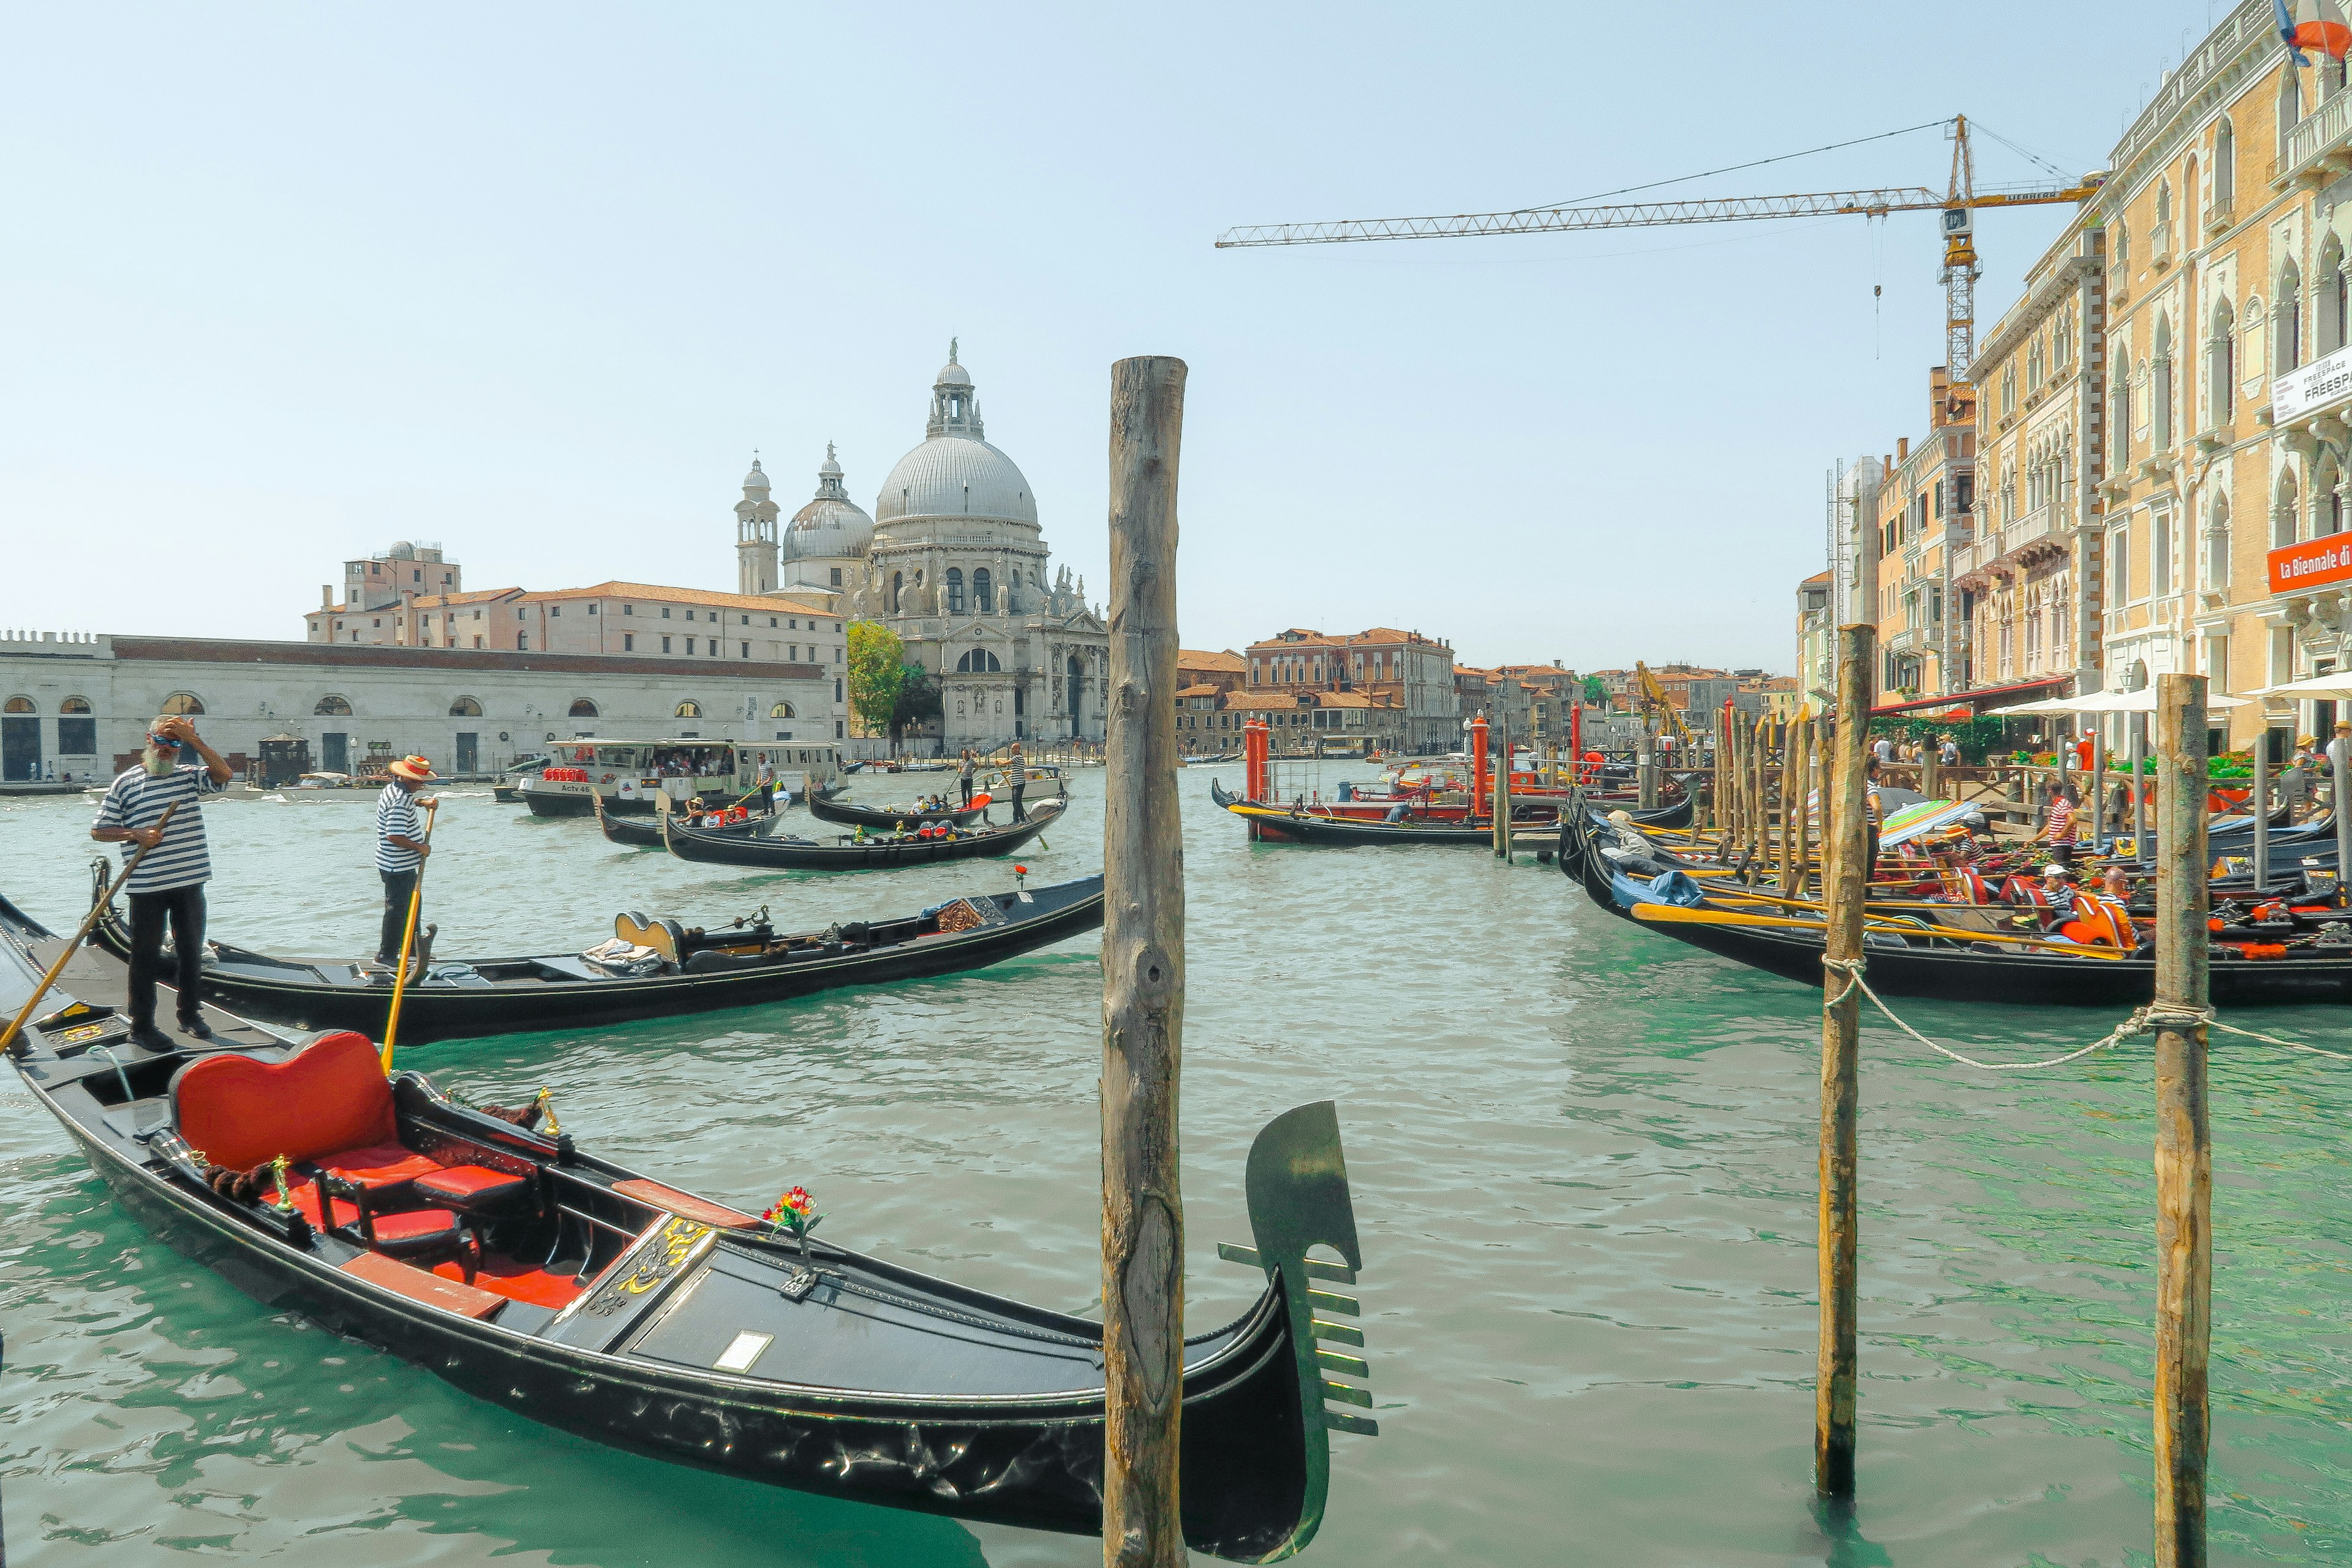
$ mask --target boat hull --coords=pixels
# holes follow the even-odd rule
[[[1053,826],[1061,813],[1057,805],[1050,802],[1030,813],[1023,823],[954,839],[899,839],[858,843],[813,844],[764,839],[730,839],[679,826],[673,817],[663,818],[669,853],[686,860],[769,869],[858,870],[1007,856]]]

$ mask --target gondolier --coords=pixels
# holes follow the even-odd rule
[[[424,841],[415,806],[415,792],[436,776],[425,757],[413,755],[393,762],[386,770],[392,780],[378,797],[376,818],[376,862],[384,889],[384,905],[376,962],[388,966],[400,961],[410,908],[423,859],[431,850]]]
[[[756,775],[761,809],[763,814],[772,814],[774,810],[773,801],[776,780],[776,770],[772,757],[763,754],[760,761]]]
[[[1026,765],[1021,743],[1017,741],[1012,744],[1011,770],[1010,778],[1012,788],[1011,806],[1013,821],[1017,823],[1025,820],[1023,800],[1026,783]]]
[[[212,1032],[201,1018],[199,992],[205,909],[204,885],[210,878],[209,853],[198,796],[217,792],[232,777],[228,763],[201,738],[188,717],[159,716],[151,725],[140,764],[119,773],[107,792],[91,831],[93,840],[123,844],[126,860],[144,847],[148,852],[126,883],[131,916],[127,1000],[131,1041],[150,1048],[172,1048],[172,1042],[155,1027],[156,988],[164,925],[170,923],[174,947],[178,1028],[185,1035],[210,1039]],[[181,760],[192,750],[202,761],[196,764]],[[165,812],[176,805],[168,826],[159,827]]]
[[[961,793],[961,803],[964,807],[971,806],[976,771],[976,761],[971,749],[967,747],[961,752],[959,767],[959,775]]]

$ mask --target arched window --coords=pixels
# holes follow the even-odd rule
[[[2118,272],[2127,272],[2130,257],[2129,232],[2128,224],[2120,220],[2114,226],[2113,265]]]
[[[2274,372],[2282,374],[2294,370],[2300,363],[2300,342],[2301,324],[2299,269],[2290,260],[2280,271],[2272,315]]]
[[[573,700],[569,708],[567,716],[575,719],[594,719],[600,716],[595,701],[583,698]]]
[[[2343,531],[2346,525],[2346,513],[2343,474],[2333,455],[2323,455],[2314,476],[2311,537],[2321,537]]]
[[[352,710],[347,700],[339,695],[329,694],[320,699],[314,707],[314,716],[351,716]]]
[[[461,696],[452,701],[448,710],[449,716],[478,718],[483,715],[482,706],[478,700],[468,696]]]
[[[2150,366],[2151,394],[2150,397],[2151,450],[2161,452],[2174,446],[2173,417],[2172,333],[2168,314],[2159,312],[2154,341],[2154,353]]]
[[[2037,334],[2029,346],[2026,380],[2029,391],[2038,389],[2046,376],[2046,361],[2043,338]]]
[[[2112,466],[2116,476],[2121,477],[2129,466],[2132,416],[2130,375],[2127,354],[2118,350],[2109,403],[2108,413],[2112,432]]]
[[[2272,516],[2272,549],[2284,548],[2295,542],[2298,535],[2299,502],[2296,483],[2293,472],[2281,473],[2274,497]]]
[[[2282,71],[2276,112],[2277,154],[2283,166],[2287,157],[2291,135],[2302,117],[2299,74],[2294,68]]]
[[[778,720],[786,720],[795,718],[796,714],[793,705],[787,701],[780,701],[772,705],[770,717]]]
[[[994,614],[991,571],[985,567],[975,569],[972,578],[972,599],[973,612],[977,615],[991,615]]]
[[[947,595],[948,614],[960,616],[965,613],[964,578],[961,569],[951,567],[947,570],[944,578]]]
[[[58,752],[68,756],[93,756],[97,754],[97,730],[91,704],[87,699],[78,696],[68,696],[61,700],[58,706],[59,718],[58,721]]]
[[[2004,416],[2013,414],[2015,410],[2017,388],[2015,365],[2011,364],[2004,368],[2001,384],[2001,411]]]
[[[2216,301],[2210,320],[2210,332],[2207,347],[2209,375],[2206,395],[2206,427],[2217,428],[2229,421],[2233,412],[2236,381],[2234,318],[2226,297]]]
[[[698,719],[703,717],[703,710],[698,702],[692,700],[687,700],[678,703],[674,710],[674,717]]]
[[[2226,496],[2217,496],[2210,510],[2202,541],[2202,587],[2209,592],[2221,592],[2227,588],[2230,579],[2229,506]]]
[[[2111,530],[2107,536],[2111,591],[2109,601],[2110,606],[2119,606],[2131,602],[2129,563],[2129,524],[2126,522]]]
[[[0,705],[0,711],[11,715],[30,715],[37,713],[37,707],[31,699],[20,695],[9,697],[4,705]]]
[[[997,656],[988,650],[975,648],[967,651],[960,657],[956,668],[958,673],[985,673],[1001,672],[1002,667]]]
[[[895,616],[900,613],[901,600],[904,583],[904,573],[894,572],[891,576],[888,595],[888,611]]]
[[[2212,168],[2213,195],[2212,208],[2219,213],[2229,213],[2233,206],[2235,163],[2234,130],[2231,121],[2225,117],[2218,126],[2215,138]]]
[[[93,707],[88,700],[78,696],[68,696],[60,702],[58,711],[64,715],[89,715],[94,712]]]
[[[2150,592],[2152,596],[2168,596],[2175,591],[2174,565],[2174,519],[2169,508],[2154,510],[2151,520],[2152,542],[2149,556]]]
[[[193,694],[184,692],[176,692],[166,698],[160,710],[161,714],[173,716],[202,716],[207,711],[201,700]]]

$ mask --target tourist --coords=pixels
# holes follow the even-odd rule
[[[2109,899],[2119,904],[2128,904],[2131,890],[2130,878],[2120,863],[2110,861],[2102,874],[2102,891]]]
[[[761,809],[763,815],[772,815],[774,808],[773,799],[777,775],[772,755],[762,753],[758,767],[756,776]]]
[[[959,778],[961,794],[961,806],[968,809],[971,805],[974,789],[974,783],[977,768],[974,752],[967,746],[961,751],[959,766]]]
[[[1881,765],[1892,765],[1899,760],[1896,744],[1892,737],[1882,734],[1873,743],[1872,752],[1874,760]]]
[[[1958,765],[1960,762],[1960,750],[1955,738],[1948,733],[1940,738],[1937,755],[1939,764],[1945,766]]]
[[[1879,792],[1881,758],[1874,755],[1865,762],[1864,794],[1864,807],[1867,834],[1867,853],[1865,860],[1865,882],[1875,878],[1878,864],[1883,813]],[[1880,744],[1889,744],[1883,736]]]
[[[2080,801],[2075,786],[2069,783],[2058,786],[2049,805],[2040,841],[2051,849],[2053,865],[2063,868],[2071,865],[2075,833],[2074,817]]]
[[[376,960],[388,966],[401,960],[422,862],[431,853],[419,826],[415,798],[417,791],[436,775],[425,757],[413,754],[388,764],[389,782],[378,798],[376,818],[376,860],[385,897]]]
[[[178,1028],[184,1035],[208,1040],[212,1033],[201,1017],[200,984],[205,910],[204,886],[211,872],[199,795],[219,791],[232,777],[228,763],[202,740],[188,717],[159,716],[151,725],[139,764],[119,773],[103,798],[90,835],[97,841],[126,844],[126,861],[144,851],[128,882],[131,939],[127,1009],[132,1043],[152,1049],[171,1049],[173,1043],[155,1027],[156,988],[165,922],[171,926],[175,957]],[[191,750],[202,760],[196,764],[182,761]],[[168,827],[161,825],[164,813],[174,806]]]
[[[2278,798],[2284,807],[2289,824],[2301,822],[2309,813],[2315,780],[2315,760],[2308,750],[2299,750],[2278,777]]]

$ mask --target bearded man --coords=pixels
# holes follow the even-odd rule
[[[213,1036],[201,1016],[199,989],[205,910],[204,887],[211,873],[199,795],[216,792],[232,778],[228,763],[201,738],[189,717],[165,714],[151,723],[140,764],[117,775],[103,800],[90,835],[96,841],[123,844],[126,861],[144,850],[128,881],[131,940],[128,1004],[131,1041],[150,1048],[169,1049],[175,1044],[155,1027],[156,990],[166,921],[172,929],[176,965],[177,1016],[180,1033],[202,1040]],[[192,751],[201,761],[184,761]]]

